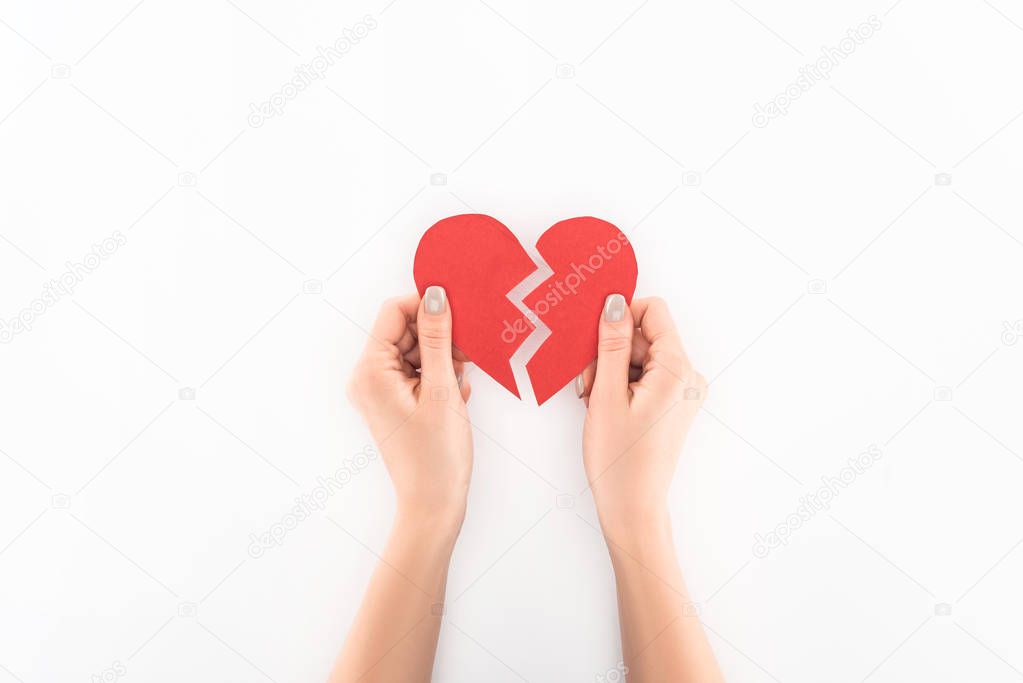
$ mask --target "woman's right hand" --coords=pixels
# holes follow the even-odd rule
[[[456,534],[462,522],[472,467],[472,434],[466,406],[470,393],[469,383],[462,379],[465,356],[452,347],[452,316],[445,292],[441,287],[433,286],[427,289],[423,300],[414,294],[385,302],[348,386],[348,396],[365,420],[381,452],[396,491],[398,520],[445,522],[434,526],[450,527]]]

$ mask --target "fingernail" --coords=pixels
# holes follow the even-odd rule
[[[457,373],[456,375],[456,379],[458,387],[461,388],[463,383],[463,374],[461,373]]]
[[[426,290],[424,295],[425,309],[428,314],[437,315],[444,313],[446,309],[446,294],[444,289],[439,286],[429,286]]]
[[[626,302],[624,296],[620,294],[613,294],[607,297],[604,308],[604,318],[606,322],[620,322],[625,316],[625,310]]]
[[[575,390],[578,398],[582,398],[585,388],[585,383],[582,372],[575,378]]]

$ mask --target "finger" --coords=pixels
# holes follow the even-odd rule
[[[438,286],[430,286],[426,290],[418,311],[417,322],[419,356],[421,364],[421,375],[424,381],[439,386],[452,386],[456,381],[452,356],[451,336],[452,332],[452,320],[445,290]]]
[[[469,362],[472,360],[467,355],[456,346],[452,345],[452,356],[455,360],[459,360],[465,362]],[[408,328],[413,340],[413,343],[416,343],[418,338],[417,321],[414,319],[410,321]],[[406,349],[402,351],[404,353],[408,350]]]
[[[598,352],[596,370],[591,395],[594,400],[616,400],[627,401],[629,389],[628,375],[632,348],[633,326],[632,314],[622,294],[612,294],[606,299],[598,329]]]
[[[663,299],[655,298],[639,300],[633,304],[637,327],[643,337],[650,344],[643,362],[644,369],[652,370],[659,367],[681,378],[692,366],[682,346],[682,340],[667,305]]]
[[[458,387],[464,403],[467,402],[471,392],[471,388],[466,373],[466,364],[456,358],[453,363],[453,366]]]
[[[640,333],[649,344],[643,363],[643,373],[639,381],[644,386],[667,386],[676,382],[685,381],[692,368],[669,310],[666,303],[661,298],[650,298],[634,302],[637,323]]]
[[[632,350],[630,358],[630,364],[634,366],[642,366],[646,359],[650,344],[643,335],[641,329],[634,326],[634,331],[632,345]]]
[[[641,377],[643,373],[643,368],[639,366],[634,365],[630,365],[629,372],[629,377],[630,383],[638,381]]]
[[[677,329],[666,303],[661,298],[652,297],[634,301],[632,305],[632,312],[635,319],[635,324],[644,339],[651,346],[658,345],[684,355],[684,350]]]
[[[416,346],[417,342],[416,338],[411,329],[407,327],[401,338],[396,345],[400,354],[405,354],[412,350]]]
[[[415,292],[408,295],[387,300],[382,305],[372,329],[371,337],[382,344],[398,345],[402,342],[407,343],[405,339],[411,321],[415,320],[416,313],[419,305],[419,296]]]
[[[403,358],[415,368],[418,370],[421,366],[420,352],[418,344],[408,352],[404,354]]]
[[[421,366],[420,351],[417,341],[414,346],[406,352],[403,352],[403,358],[418,370]],[[470,361],[468,357],[456,348],[453,348],[452,357],[456,375],[459,370],[459,364],[464,364]]]
[[[596,370],[596,360],[594,360],[578,375],[575,381],[575,389],[576,393],[579,398],[588,398],[590,392],[592,388]]]

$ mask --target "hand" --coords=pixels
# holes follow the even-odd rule
[[[607,297],[600,322],[597,361],[581,374],[576,387],[588,403],[583,436],[584,463],[616,577],[623,658],[630,682],[693,680],[717,683],[724,681],[699,619],[692,618],[691,601],[678,563],[667,506],[667,495],[685,437],[707,391],[706,380],[692,369],[664,302],[658,299],[636,300],[629,309],[623,296],[616,294]]]
[[[348,386],[349,398],[366,420],[390,474],[397,496],[397,515],[387,543],[330,678],[332,682],[429,680],[436,650],[444,600],[449,563],[463,518],[472,464],[472,439],[466,408],[470,388],[461,378],[466,358],[451,347],[452,320],[444,289],[435,286],[427,288],[422,301],[414,294],[385,303],[371,332],[371,337]]]
[[[657,298],[635,300],[630,308],[620,294],[607,298],[600,323],[597,360],[577,380],[577,393],[588,402],[583,435],[584,464],[604,533],[622,531],[624,535],[667,518],[667,494],[686,435],[707,391],[706,380],[692,368],[665,303]]]
[[[380,450],[396,491],[398,520],[444,524],[457,533],[463,519],[472,465],[472,440],[466,405],[470,392],[469,383],[462,379],[465,356],[451,347],[452,321],[445,291],[440,287],[428,287],[422,300],[415,294],[388,301],[382,306],[365,349],[348,386],[348,396],[365,420]]]

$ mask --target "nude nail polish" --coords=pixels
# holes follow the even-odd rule
[[[613,294],[607,297],[604,308],[604,318],[606,322],[619,322],[624,319],[626,302],[624,296],[620,294]]]
[[[438,315],[444,313],[446,309],[446,292],[441,286],[429,286],[424,293],[424,304],[426,313],[433,315]]]

